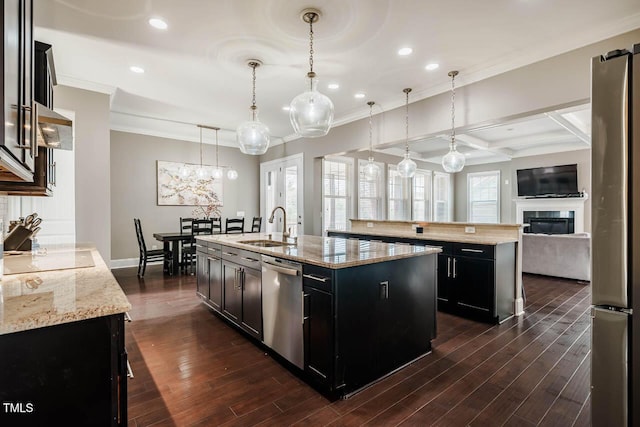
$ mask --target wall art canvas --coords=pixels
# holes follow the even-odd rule
[[[208,165],[201,165],[206,172],[204,178],[201,178],[196,175],[196,171],[200,168],[200,164],[190,164],[157,160],[157,205],[207,206],[222,206],[223,202],[223,180],[212,177],[215,167]],[[188,171],[188,173],[180,174]]]

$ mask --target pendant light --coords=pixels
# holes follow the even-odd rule
[[[405,126],[406,130],[405,151],[405,156],[403,160],[397,165],[397,170],[400,177],[405,178],[412,178],[415,174],[417,167],[416,163],[410,159],[409,150],[409,94],[412,89],[410,88],[406,88],[402,90],[406,95],[406,109]]]
[[[329,131],[332,125],[334,110],[334,106],[331,100],[325,95],[317,91],[317,84],[316,75],[313,69],[313,23],[318,21],[320,17],[320,12],[315,9],[307,9],[303,11],[301,16],[304,22],[309,24],[310,30],[309,34],[310,42],[310,55],[309,62],[310,70],[307,74],[309,81],[309,90],[295,97],[290,104],[289,114],[291,123],[296,134],[303,137],[320,137],[326,135]]]
[[[455,133],[455,77],[459,74],[458,71],[451,71],[447,74],[451,79],[451,124],[452,128],[451,135],[450,151],[442,158],[442,165],[445,171],[451,173],[460,172],[463,168],[465,164],[465,156],[456,150]]]
[[[380,169],[378,165],[374,162],[372,144],[372,109],[375,102],[370,100],[367,104],[370,108],[369,117],[369,156],[367,165],[363,168],[363,172],[366,180],[373,181],[377,179],[380,173]]]
[[[227,172],[227,178],[230,180],[236,180],[238,177],[238,173],[235,169],[231,168],[229,168],[229,169]]]
[[[218,127],[212,127],[211,129],[215,130],[215,141],[216,149],[215,147],[216,159],[216,164],[212,174],[213,179],[222,179],[223,175],[223,172],[219,165],[218,161],[219,159],[219,150],[218,135],[218,131],[221,129]]]
[[[200,165],[196,170],[196,176],[198,180],[204,180],[208,178],[209,173],[206,168],[203,167],[202,158],[202,150],[203,146],[202,135],[202,131],[203,125],[196,125],[199,127],[200,139]]]
[[[269,130],[267,126],[259,121],[257,115],[258,115],[256,103],[256,68],[262,64],[260,60],[253,59],[248,60],[248,66],[252,68],[252,93],[251,120],[245,122],[239,125],[236,132],[236,138],[242,153],[253,155],[261,155],[265,153],[269,147],[270,139]]]

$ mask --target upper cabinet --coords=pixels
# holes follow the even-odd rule
[[[4,0],[2,59],[3,72],[2,95],[3,99],[2,110],[4,121],[4,130],[0,144],[0,180],[7,181],[33,181],[33,175],[36,153],[36,139],[33,135],[35,130],[31,122],[31,106],[33,87],[32,78],[33,62],[33,21],[32,16],[33,0]]]

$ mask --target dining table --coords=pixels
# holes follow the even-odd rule
[[[191,241],[193,237],[191,233],[169,232],[165,232],[161,233],[154,233],[153,237],[157,240],[162,242],[165,254],[171,253],[172,261],[170,274],[174,275],[180,272],[179,253],[180,242],[187,243]]]

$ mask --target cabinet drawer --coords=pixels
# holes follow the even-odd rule
[[[221,258],[246,267],[251,268],[258,270],[261,270],[261,257],[259,253],[248,251],[227,246],[221,246]]]
[[[471,244],[461,243],[457,243],[453,245],[453,256],[459,256],[475,258],[494,259],[495,257],[495,246],[491,245]]]
[[[303,282],[304,286],[308,286],[328,292],[333,292],[332,284],[333,280],[333,270],[309,264],[303,264]]]
[[[213,256],[220,259],[222,250],[221,249],[221,245],[217,244],[210,244],[210,245],[207,249],[207,253],[209,256]]]

